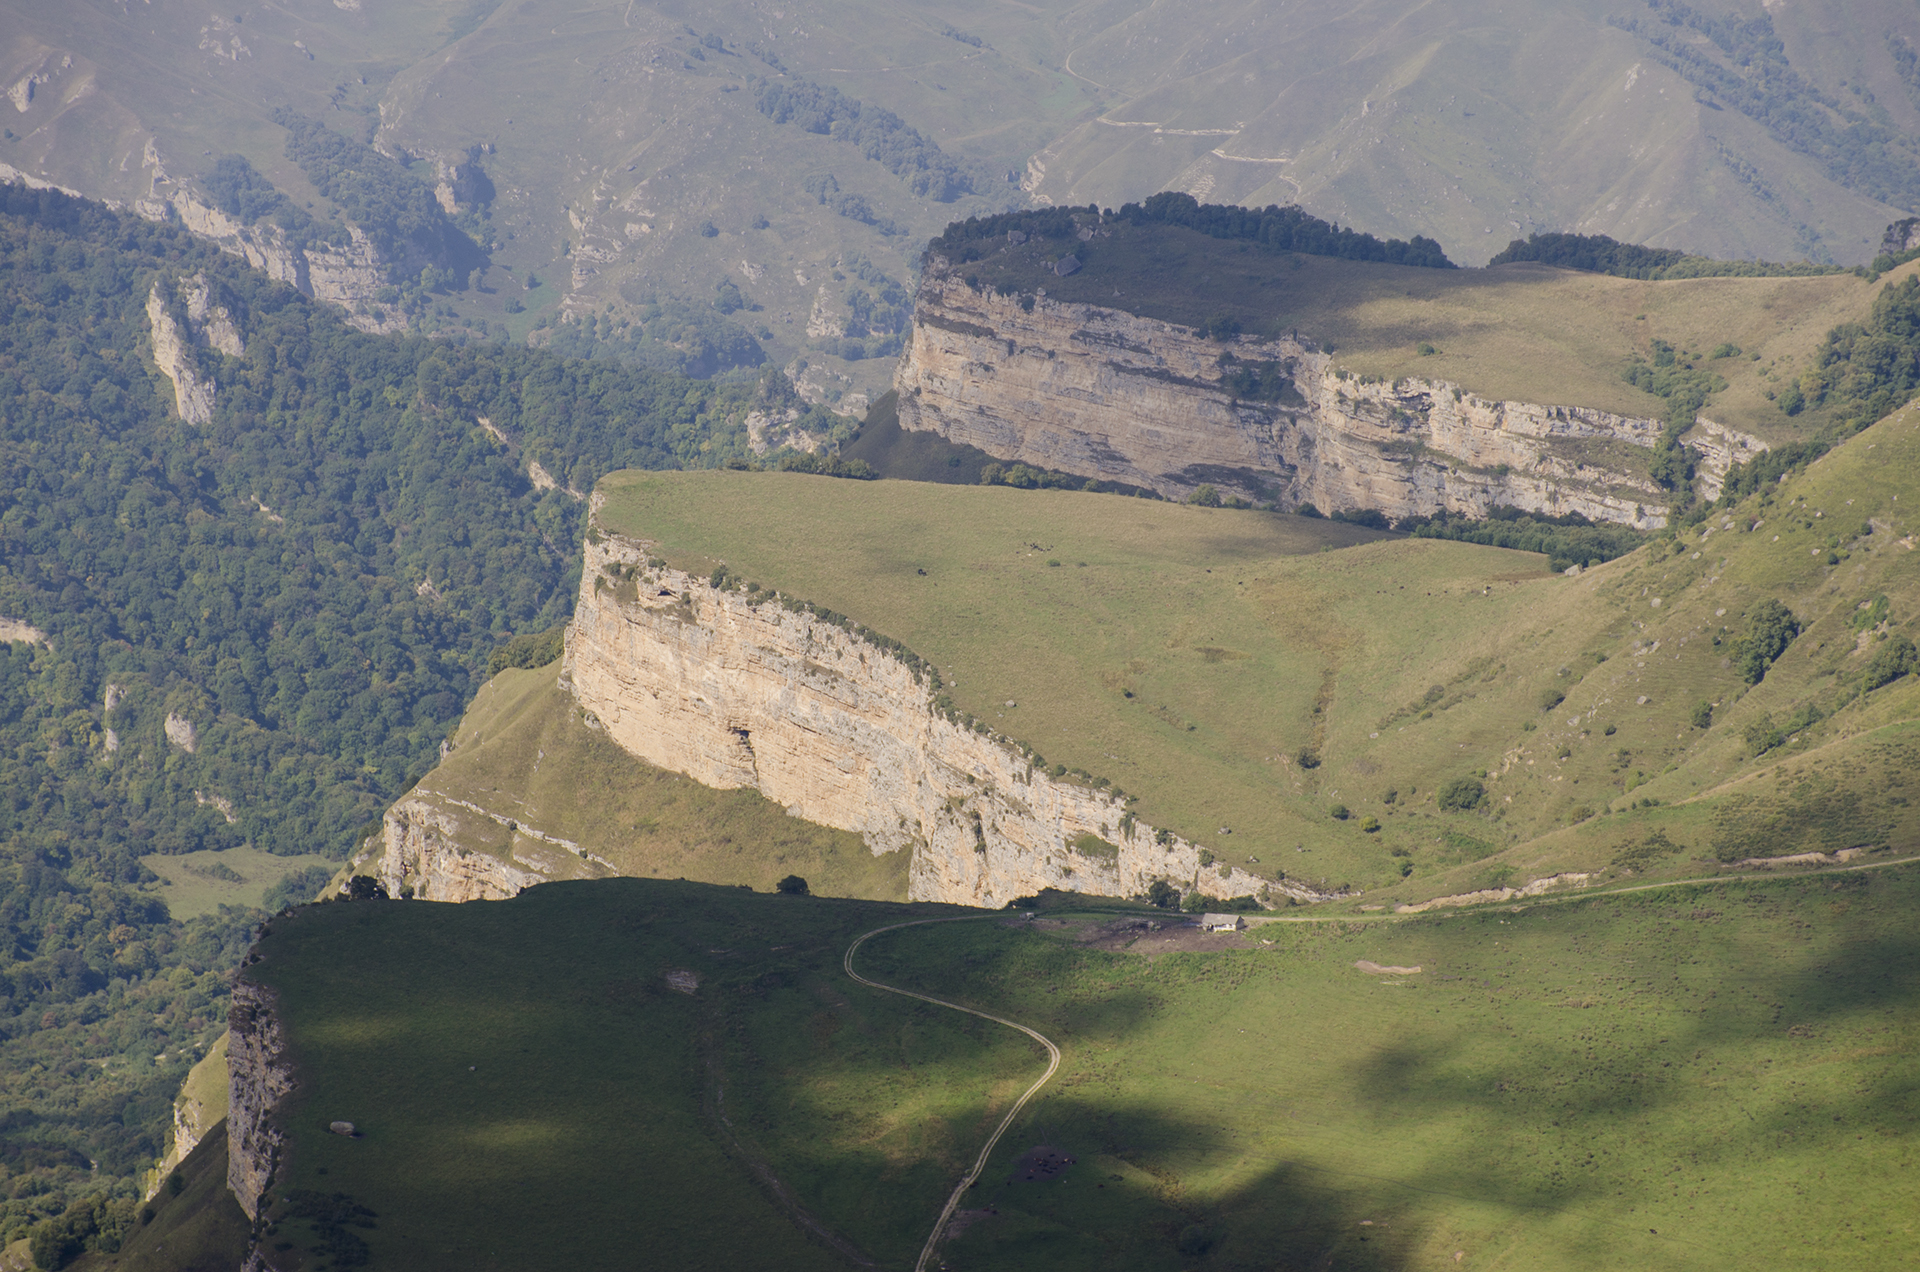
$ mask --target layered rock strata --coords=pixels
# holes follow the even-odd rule
[[[1131,817],[1123,801],[1106,791],[1055,779],[1036,767],[1016,742],[970,725],[938,701],[937,683],[873,640],[789,600],[727,589],[659,563],[649,542],[589,533],[579,602],[568,632],[562,674],[591,720],[638,758],[717,788],[752,788],[809,821],[860,833],[875,853],[910,852],[910,898],[994,907],[1047,886],[1105,895],[1134,895],[1163,878],[1219,899],[1272,889],[1310,900],[1319,894],[1233,870],[1202,869],[1197,847]]]
[[[1393,518],[1442,512],[1483,515],[1500,505],[1655,529],[1667,521],[1668,495],[1616,447],[1650,451],[1662,437],[1662,421],[1595,410],[1483,399],[1443,380],[1366,381],[1341,367],[1306,339],[1239,336],[1223,342],[1172,324],[1107,308],[975,291],[934,257],[919,292],[912,341],[894,377],[903,429],[929,431],[1003,458],[1183,498],[1203,484],[1253,500],[1330,510],[1375,509]],[[1728,464],[1766,445],[1716,425],[1704,430],[1698,456],[1709,485],[1716,490]]]
[[[579,845],[466,801],[420,789],[395,804],[383,818],[383,845],[375,871],[392,898],[409,894],[417,899],[454,902],[511,897],[523,888],[554,879],[597,878],[617,873],[609,863],[582,851]]]
[[[229,1146],[228,1185],[250,1220],[258,1217],[261,1197],[271,1183],[284,1141],[284,1133],[274,1120],[278,1104],[295,1086],[292,1068],[285,1055],[285,1040],[271,991],[240,978],[235,981],[230,1002],[228,1054],[229,1092],[228,1123]]]

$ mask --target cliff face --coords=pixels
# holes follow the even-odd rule
[[[604,877],[614,872],[602,862],[583,854],[576,843],[549,835],[477,806],[434,792],[412,794],[392,807],[383,818],[384,849],[376,873],[393,898],[410,888],[415,899],[458,902],[514,896],[523,887],[555,879]]]
[[[911,852],[910,897],[992,907],[1047,886],[1108,895],[1136,895],[1160,877],[1220,898],[1259,892],[1265,881],[1238,870],[1201,869],[1196,847],[1137,821],[1113,795],[1053,778],[1032,766],[1014,742],[969,728],[941,711],[933,687],[901,658],[847,629],[765,594],[747,595],[651,562],[651,543],[590,533],[579,599],[562,670],[580,704],[617,744],[651,764],[684,773],[710,787],[756,789],[800,818],[860,833],[875,853]],[[1269,886],[1308,899],[1317,894],[1277,883]]]
[[[973,291],[934,257],[921,286],[911,344],[894,377],[902,428],[935,432],[999,457],[1183,497],[1202,484],[1289,506],[1309,501],[1323,510],[1373,508],[1393,517],[1446,511],[1480,516],[1498,504],[1652,528],[1666,523],[1666,494],[1632,464],[1608,456],[1609,443],[1651,450],[1662,434],[1662,422],[1587,409],[1484,400],[1443,381],[1361,382],[1307,341],[1240,336],[1225,344],[1178,326],[1104,308],[1038,299],[1028,311],[1016,297]],[[1729,461],[1765,444],[1716,426],[1717,434],[1699,449],[1701,466],[1715,488]]]
[[[302,247],[290,241],[279,227],[264,223],[249,226],[199,199],[191,189],[171,188],[173,183],[160,170],[154,179],[156,194],[133,203],[133,210],[150,220],[172,220],[231,254],[240,256],[253,267],[315,299],[340,305],[353,325],[369,332],[404,330],[404,321],[391,310],[385,319],[375,318],[369,308],[386,282],[386,269],[377,251],[357,228],[349,227],[352,242],[345,248]]]
[[[260,1198],[271,1182],[285,1136],[273,1119],[277,1104],[294,1088],[293,1072],[285,1056],[284,1037],[270,992],[243,979],[236,979],[230,1004],[228,1055],[229,1090],[228,1113],[229,1154],[228,1185],[250,1219],[258,1217]]]

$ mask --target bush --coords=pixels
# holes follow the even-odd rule
[[[507,669],[529,669],[548,665],[560,657],[564,649],[565,627],[561,626],[545,632],[520,634],[493,650],[488,660],[488,676],[494,676]]]
[[[1548,687],[1542,694],[1539,700],[1541,711],[1551,711],[1565,700],[1564,692],[1555,687]]]
[[[342,896],[349,901],[364,901],[389,899],[384,883],[371,876],[363,875],[353,875],[342,892]]]
[[[1469,811],[1479,806],[1485,795],[1485,788],[1479,780],[1469,777],[1462,777],[1451,780],[1441,787],[1436,796],[1436,802],[1441,809],[1451,811]]]
[[[1735,664],[1747,684],[1758,684],[1771,666],[1801,631],[1801,623],[1781,602],[1770,598],[1759,605],[1752,617],[1749,632],[1735,645]]]
[[[1711,701],[1703,699],[1694,706],[1690,717],[1693,727],[1703,730],[1708,729],[1712,724],[1713,706]]]
[[[1867,666],[1862,686],[1864,691],[1871,691],[1913,672],[1920,663],[1920,653],[1911,639],[1904,635],[1896,635],[1882,643]]]
[[[1344,804],[1335,803],[1330,809],[1330,814],[1335,820],[1345,821],[1351,816],[1350,811]]]
[[[1215,488],[1209,484],[1203,484],[1195,489],[1187,499],[1188,503],[1195,506],[1208,507],[1221,507],[1221,498]]]
[[[1371,834],[1378,832],[1381,828],[1381,824],[1377,817],[1367,816],[1360,824],[1360,829],[1365,833]]]
[[[1308,747],[1303,747],[1296,754],[1296,762],[1301,768],[1309,770],[1317,768],[1320,764],[1320,760],[1316,752]]]
[[[803,896],[809,894],[809,884],[803,877],[790,874],[776,882],[776,891],[784,895]]]
[[[1171,883],[1164,879],[1157,879],[1149,887],[1146,894],[1146,901],[1154,907],[1164,909],[1177,909],[1181,899],[1178,891]]]

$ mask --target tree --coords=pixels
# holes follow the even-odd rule
[[[1147,890],[1146,898],[1149,904],[1162,909],[1177,909],[1181,899],[1178,890],[1166,879],[1156,879]]]
[[[1862,688],[1865,692],[1876,689],[1912,672],[1920,662],[1920,653],[1911,639],[1901,633],[1882,643],[1868,664]]]
[[[1780,601],[1769,598],[1757,607],[1752,617],[1749,633],[1737,645],[1736,664],[1747,684],[1759,684],[1768,670],[1801,631],[1800,621]]]
[[[350,901],[363,901],[379,899],[390,899],[384,884],[373,876],[361,875],[353,875],[343,891],[343,896]]]
[[[1441,809],[1452,811],[1468,811],[1478,806],[1484,797],[1486,789],[1479,780],[1469,777],[1462,777],[1451,780],[1440,789],[1436,796],[1436,802]]]
[[[809,884],[803,877],[791,874],[777,881],[776,889],[780,894],[798,896],[809,895]]]

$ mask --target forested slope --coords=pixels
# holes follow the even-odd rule
[[[185,234],[54,194],[0,186],[0,615],[45,636],[0,644],[0,1094],[10,1112],[0,1131],[0,1238],[88,1190],[126,1193],[157,1152],[180,1076],[223,1026],[224,976],[245,948],[249,913],[173,922],[142,856],[248,844],[277,853],[343,855],[361,828],[433,763],[500,641],[563,623],[572,607],[583,491],[610,468],[714,465],[744,453],[746,411],[785,403],[785,380],[726,387],[525,349],[369,336]],[[238,358],[196,345],[187,353],[217,386],[209,424],[183,424],[152,359],[147,302],[153,283],[203,275],[245,342]],[[541,490],[526,475],[535,462],[559,483]]]

